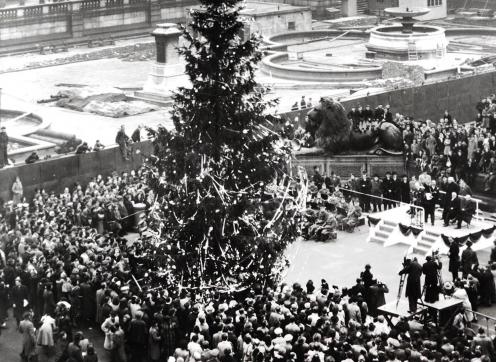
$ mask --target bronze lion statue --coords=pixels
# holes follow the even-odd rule
[[[328,97],[323,97],[320,101],[308,114],[308,119],[305,125],[305,130],[311,141],[312,145],[324,149],[327,153],[334,154],[357,151],[366,152],[373,154],[401,154],[403,150],[403,145],[402,132],[395,124],[388,122],[383,122],[376,128],[365,133],[355,132],[352,126],[352,121],[347,118],[345,109],[340,103]]]

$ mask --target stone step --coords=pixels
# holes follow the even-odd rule
[[[422,241],[424,240],[419,240],[417,244],[423,247],[430,248],[431,248],[433,244],[428,242]]]
[[[438,233],[427,230],[425,232],[426,235],[435,237],[439,237],[441,235]]]
[[[383,239],[387,239],[389,236],[389,234],[383,232],[377,231],[375,231],[375,236]]]
[[[427,248],[419,245],[414,247],[413,248],[413,253],[421,255],[426,255],[430,250],[430,248]]]
[[[379,228],[379,230],[390,233],[395,229],[391,226],[383,225],[380,225]]]
[[[378,244],[383,244],[387,241],[379,237],[375,236],[374,236],[372,237],[371,237],[369,241],[371,242],[380,243]]]
[[[432,237],[424,235],[422,235],[421,237],[421,241],[422,240],[429,243],[435,243],[436,241],[436,239]]]
[[[388,226],[395,227],[399,226],[398,225],[398,223],[392,221],[386,220],[384,220],[384,224]]]

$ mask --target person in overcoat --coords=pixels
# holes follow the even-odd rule
[[[29,362],[34,360],[36,351],[35,334],[35,329],[32,321],[32,317],[30,312],[26,312],[23,316],[23,320],[19,324],[19,331],[22,335],[22,350],[20,354],[23,362]]]
[[[462,273],[462,277],[465,279],[467,276],[472,270],[475,265],[479,265],[477,254],[472,250],[471,245],[472,247],[472,243],[469,239],[466,244],[466,249],[462,252],[461,261]]]
[[[449,270],[452,274],[453,281],[457,280],[460,267],[460,249],[458,244],[454,239],[450,238],[449,257]]]
[[[416,312],[417,308],[417,302],[421,295],[421,284],[420,280],[422,273],[422,266],[418,262],[416,257],[412,260],[407,259],[402,270],[399,273],[399,275],[407,274],[406,286],[406,290],[405,295],[408,299],[409,303],[409,312]]]
[[[433,303],[439,300],[439,291],[440,289],[438,277],[438,271],[440,271],[442,267],[441,262],[431,256],[427,256],[425,262],[422,267],[422,271],[425,276],[425,282],[424,280],[425,290],[425,302],[429,303]]]
[[[149,349],[148,354],[150,361],[158,361],[160,360],[161,352],[161,336],[159,332],[159,329],[158,322],[156,322],[150,327],[149,332]]]
[[[23,194],[23,186],[21,182],[19,177],[17,176],[14,183],[13,184],[12,189],[13,197],[13,201],[14,205],[21,203]]]

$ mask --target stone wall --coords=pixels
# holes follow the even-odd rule
[[[448,10],[463,9],[496,9],[496,2],[484,0],[446,0]]]
[[[197,0],[76,0],[66,2],[50,3],[39,5],[0,9],[0,53],[23,51],[46,45],[86,43],[91,40],[143,34],[149,34],[159,22],[171,22],[176,23],[185,21],[186,10],[197,4]]]
[[[16,40],[20,38],[40,37],[47,36],[53,36],[59,34],[66,36],[70,36],[67,16],[55,16],[48,22],[39,22],[38,19],[27,19],[23,22],[12,22],[12,26],[6,27],[0,25],[0,41]]]
[[[108,148],[99,152],[93,152],[79,155],[71,154],[37,162],[33,164],[25,164],[9,168],[0,169],[0,198],[4,200],[12,199],[11,188],[16,176],[19,176],[24,188],[24,195],[30,198],[34,193],[35,189],[39,188],[43,188],[49,191],[61,192],[66,187],[72,186],[76,181],[85,184],[98,174],[103,176],[110,175],[113,171],[120,172],[129,171],[140,167],[143,163],[146,156],[150,154],[152,150],[152,144],[148,141],[131,145],[132,149],[131,156],[129,161],[125,161],[122,156],[118,147],[114,147]]]
[[[292,12],[282,12],[278,14],[274,13],[264,14],[258,14],[253,16],[253,20],[250,24],[250,33],[259,32],[265,36],[270,36],[275,34],[286,33],[293,31],[308,31],[312,30],[312,15],[310,10],[303,10],[296,8],[296,10]],[[289,27],[291,22],[294,27],[294,28]]]
[[[334,0],[267,0],[266,2],[282,3],[297,6],[301,6],[310,7],[312,11],[314,18],[329,18],[326,8],[335,7],[338,2]]]
[[[119,26],[126,26],[134,24],[143,24],[147,23],[147,13],[144,9],[140,11],[121,12],[117,13],[108,15],[101,15],[94,17],[88,17],[83,20],[83,27],[84,31],[96,29],[101,29],[106,27]]]
[[[340,100],[348,111],[353,106],[370,104],[373,108],[380,104],[384,105],[390,104],[393,112],[397,112],[423,120],[428,119],[436,120],[441,117],[445,109],[461,123],[473,121],[476,114],[475,106],[480,99],[494,93],[496,89],[496,72],[494,71],[446,81],[390,91],[364,96],[351,96]],[[287,112],[282,114],[286,119],[293,120],[298,117],[300,123],[304,119],[308,110],[299,110],[301,111]],[[322,97],[327,95],[323,92]]]

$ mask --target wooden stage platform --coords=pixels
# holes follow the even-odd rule
[[[446,297],[441,294],[440,296],[440,300],[434,303],[428,303],[421,300],[418,301],[417,311],[414,313],[409,312],[409,307],[408,300],[403,298],[398,302],[396,301],[390,302],[378,308],[378,313],[384,315],[389,325],[393,327],[400,318],[405,318],[409,320],[413,319],[415,317],[419,317],[420,321],[425,323],[430,321],[439,326],[444,326],[449,321],[456,311],[462,304],[462,300]]]
[[[411,215],[407,212],[411,209],[408,205],[404,204],[393,209],[369,214],[370,218],[379,219],[379,221],[375,226],[371,225],[368,241],[381,243],[386,247],[396,244],[405,244],[410,246],[409,252],[421,256],[429,255],[434,251],[438,251],[442,254],[447,254],[449,248],[444,241],[442,237],[449,238],[466,238],[471,234],[477,233],[483,230],[487,230],[492,228],[495,223],[474,217],[470,225],[463,223],[461,228],[457,229],[456,224],[445,227],[443,226],[442,213],[439,209],[435,214],[435,222],[434,226],[429,223],[418,226],[412,225],[421,230],[419,236],[412,233],[405,235],[400,231],[399,225],[411,226],[412,222]],[[472,244],[472,248],[474,251],[487,249],[492,247],[496,237],[496,231],[494,231],[489,237],[482,236]],[[465,248],[464,244],[461,248],[461,251]]]

